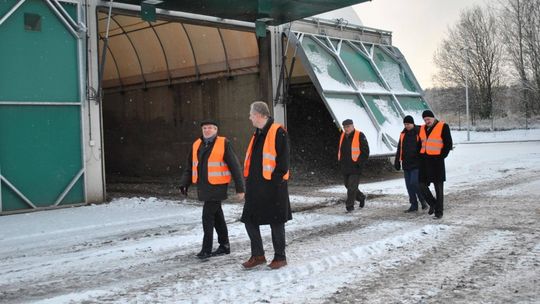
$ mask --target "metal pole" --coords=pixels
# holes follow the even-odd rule
[[[469,111],[469,107],[468,88],[468,72],[466,72],[465,79],[465,85],[466,103],[466,111],[467,129],[467,141],[470,141],[470,124]]]
[[[14,6],[1,18],[0,19],[0,25],[1,25],[17,10],[25,1],[26,0],[21,0]]]
[[[465,73],[465,85],[466,105],[466,111],[467,129],[467,141],[470,141],[470,126],[469,107],[468,84],[469,60],[469,49],[467,48],[465,49],[466,53],[466,57],[467,59]]]
[[[108,15],[106,29],[105,37],[103,39],[103,47],[100,65],[99,64],[98,77],[98,88],[97,93],[99,98],[99,102],[101,103],[103,99],[102,90],[103,72],[104,73],[105,64],[107,48],[109,40],[110,20],[111,20],[112,8],[113,0],[110,0],[109,5]]]

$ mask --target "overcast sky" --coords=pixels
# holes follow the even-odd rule
[[[433,61],[433,55],[441,41],[446,35],[449,27],[457,22],[461,11],[476,4],[484,6],[488,0],[372,0],[372,1],[359,4],[354,7],[365,26],[392,31],[393,45],[399,48],[406,58],[421,86],[425,89],[433,86],[433,76],[436,71]],[[495,0],[488,1],[495,2]]]

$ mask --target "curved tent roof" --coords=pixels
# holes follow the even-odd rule
[[[242,30],[220,28],[175,21],[158,20],[154,22],[146,22],[135,16],[112,14],[110,24],[109,37],[103,77],[103,88],[111,88],[142,84],[145,87],[151,83],[169,83],[180,80],[190,81],[221,76],[230,76],[245,73],[252,73],[257,71],[259,53],[255,33]],[[99,49],[102,53],[104,37],[106,33],[107,13],[98,12],[100,43]]]

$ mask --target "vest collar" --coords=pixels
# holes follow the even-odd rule
[[[257,133],[260,134],[267,134],[268,132],[268,131],[274,122],[274,119],[271,117],[269,117],[267,122],[263,128],[262,129],[258,129],[257,127]]]
[[[209,138],[204,138],[204,136],[201,136],[201,138],[204,144],[207,145],[213,142],[214,142],[217,137],[217,134]]]

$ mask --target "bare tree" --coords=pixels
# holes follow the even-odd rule
[[[538,12],[537,6],[540,5],[540,0],[500,0],[501,40],[505,45],[506,53],[513,69],[519,84],[520,92],[520,104],[522,105],[525,116],[526,127],[528,127],[528,119],[532,110],[531,106],[534,106],[535,95],[538,96],[535,84],[535,75],[533,66],[537,63],[537,58],[534,54],[539,52],[534,50],[535,41],[538,41],[537,36],[540,29],[530,30],[535,28],[534,23],[535,19],[534,14]]]
[[[498,26],[493,11],[476,6],[462,12],[458,23],[449,29],[448,38],[443,40],[434,57],[439,70],[436,76],[437,82],[444,87],[461,86],[465,83],[466,72],[469,79],[469,84],[473,98],[471,104],[471,113],[474,121],[475,114],[482,118],[493,118],[493,102],[502,74],[501,68],[502,48],[497,39]]]
[[[531,90],[535,101],[532,105],[532,109],[534,113],[540,113],[540,0],[529,0],[525,2],[525,9],[528,13],[525,19],[526,25],[524,29],[524,37],[526,50],[525,52],[531,71],[533,82],[532,80]]]

